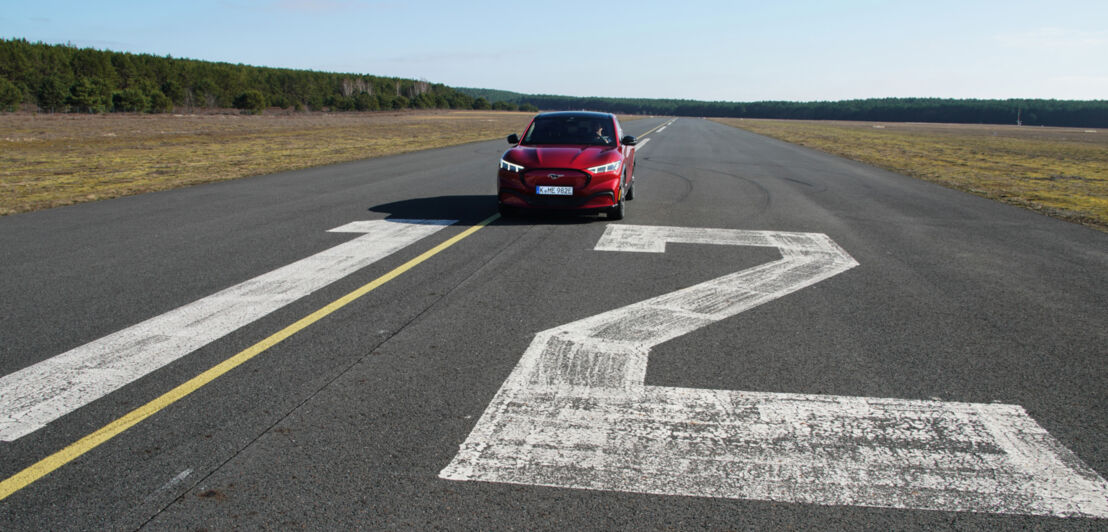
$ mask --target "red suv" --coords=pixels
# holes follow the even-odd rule
[[[534,118],[521,138],[513,133],[506,138],[513,146],[500,159],[498,175],[498,199],[500,212],[507,217],[524,209],[564,210],[595,213],[604,212],[610,220],[623,219],[625,201],[634,199],[634,159],[636,139],[632,136],[624,136],[618,119],[613,114],[575,111],[543,113]]]

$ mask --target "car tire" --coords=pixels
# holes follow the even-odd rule
[[[634,181],[633,178],[625,196],[625,199],[628,201],[634,200],[635,195],[634,190],[635,189],[634,185]]]
[[[612,220],[621,220],[624,218],[625,210],[625,200],[621,198],[621,200],[614,206],[610,208],[607,212],[607,219]]]

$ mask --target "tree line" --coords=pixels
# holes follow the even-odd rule
[[[269,107],[300,110],[364,111],[415,108],[494,109],[516,110],[519,105],[505,102],[492,103],[482,98],[475,98],[447,86],[420,80],[263,67],[107,51],[72,46],[31,43],[23,39],[0,40],[0,110],[14,110],[29,104],[48,112],[167,112],[177,109],[188,111],[203,109],[236,108],[255,113]]]
[[[495,102],[505,102],[519,106],[528,105],[547,110],[566,110],[585,109],[626,114],[822,120],[1014,124],[1074,127],[1108,127],[1108,100],[1076,101],[1072,100],[1020,99],[992,100],[976,99],[898,98],[803,102],[777,101],[742,102],[590,97],[523,94],[500,90],[459,88],[463,92]]]
[[[0,40],[0,110],[15,110],[27,104],[48,112],[167,112],[177,109],[191,112],[198,109],[236,108],[255,113],[269,107],[300,110],[361,111],[418,108],[517,110],[529,111],[586,109],[626,114],[794,119],[1015,124],[1081,127],[1108,127],[1108,100],[1083,101],[1031,99],[986,100],[970,99],[898,98],[807,102],[774,101],[742,102],[537,95],[490,89],[456,88],[420,80],[263,67],[107,51],[72,46],[31,43],[23,39]]]

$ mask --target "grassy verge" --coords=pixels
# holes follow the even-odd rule
[[[967,125],[717,119],[722,123],[793,143],[809,147],[986,197],[1032,209],[1052,216],[1087,225],[1108,232],[1108,131],[1064,128],[1023,127],[995,125]]]
[[[534,113],[462,111],[433,111],[390,113],[292,113],[255,116],[235,114],[182,115],[138,115],[0,114],[0,215],[256,175],[504,137],[510,132],[521,132]]]

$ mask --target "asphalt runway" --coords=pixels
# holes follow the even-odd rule
[[[703,120],[650,118],[624,123],[625,132],[649,139],[638,151],[635,195],[624,220],[554,215],[496,218],[494,177],[502,140],[252,178],[0,218],[0,475],[0,529],[686,529],[1095,529],[1108,527],[1108,234]],[[139,366],[108,346],[114,337],[134,356],[173,351],[132,380],[123,375]],[[86,439],[138,410],[149,415],[97,442]],[[68,370],[48,369],[67,353],[89,353]],[[212,375],[209,370],[243,353],[236,365]],[[179,386],[188,388],[178,397],[148,406]],[[43,404],[30,415],[19,409],[32,399]]]

